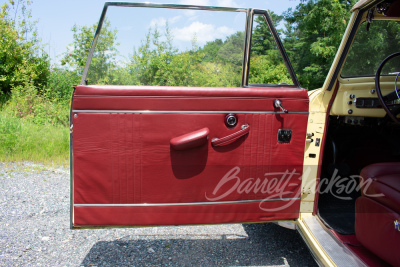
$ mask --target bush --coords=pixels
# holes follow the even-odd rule
[[[13,118],[3,115],[4,116],[0,116],[0,147],[1,155],[9,155],[13,153],[16,149],[17,140],[20,135],[21,129],[21,125],[18,119],[17,118]]]
[[[52,101],[56,101],[66,103],[70,102],[73,90],[73,86],[79,84],[81,78],[77,74],[71,71],[55,67],[51,70],[47,85],[45,86],[44,93],[45,96]]]
[[[38,125],[28,120],[11,117],[3,112],[0,112],[0,161],[13,161],[28,160],[38,162],[51,162],[59,164],[66,164],[69,157],[69,128],[49,125]]]
[[[15,6],[15,2],[10,0],[8,4],[1,5],[0,14],[0,34],[1,38],[0,47],[0,90],[4,93],[8,93],[15,87],[23,84],[28,81],[39,87],[46,84],[50,65],[48,56],[43,50],[36,32],[35,22],[30,23],[30,11],[26,8],[30,5],[30,1],[19,1]]]
[[[31,83],[26,83],[22,86],[18,86],[12,89],[10,100],[3,107],[5,114],[26,120],[27,121],[41,125],[58,125],[69,126],[69,108],[65,103],[53,101],[39,94],[35,86]]]

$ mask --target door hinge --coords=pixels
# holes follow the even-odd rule
[[[70,134],[74,133],[73,132],[73,124],[71,124],[70,129]]]

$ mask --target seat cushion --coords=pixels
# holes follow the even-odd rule
[[[360,176],[361,176],[360,180],[361,194],[366,197],[370,198],[376,201],[398,213],[400,213],[400,163],[380,163],[376,164],[372,164],[362,169]]]
[[[400,266],[400,253],[398,253],[398,245],[400,241],[400,232],[395,227],[395,223],[396,221],[400,222],[400,215],[392,210],[370,198],[362,196],[357,199],[356,204],[355,226],[356,236],[359,242],[366,248],[371,251],[379,257],[394,266]]]

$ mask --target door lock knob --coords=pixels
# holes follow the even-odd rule
[[[238,122],[238,118],[236,114],[228,114],[227,116],[226,114],[225,121],[225,125],[229,128],[235,127],[236,126]]]

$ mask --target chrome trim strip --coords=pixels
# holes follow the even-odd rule
[[[246,26],[245,32],[244,49],[242,67],[242,72],[241,87],[247,86],[248,84],[249,67],[250,61],[250,57],[251,39],[252,35],[253,19],[253,9],[249,9],[248,11],[247,9]]]
[[[108,6],[106,2],[105,4],[101,14],[99,21],[98,26],[95,33],[89,53],[84,70],[83,71],[81,80],[80,85],[84,85],[86,80],[90,65],[98,39],[100,35],[102,26],[107,12]]]
[[[264,111],[170,111],[140,110],[74,110],[71,112],[76,113],[123,113],[146,114],[228,114],[232,113],[239,114],[280,114],[284,115],[297,114],[309,115],[309,112],[290,112],[286,113],[282,112]]]
[[[129,7],[139,7],[156,8],[177,9],[201,10],[212,11],[218,11],[239,12],[245,12],[249,9],[245,8],[227,7],[208,6],[194,5],[172,4],[145,3],[125,2],[107,2],[104,4],[108,6]]]
[[[181,203],[151,203],[129,204],[74,204],[74,207],[156,207],[161,206],[159,207],[166,206],[187,206],[208,205],[231,204],[251,203],[260,202],[284,201],[296,200],[300,200],[302,198],[299,197],[295,198],[289,198],[269,199],[247,200],[234,201],[230,201],[208,202],[203,202]]]
[[[76,87],[74,87],[71,99],[70,106],[70,119],[69,117],[70,123],[70,150],[70,229],[73,229],[74,217],[74,212],[73,208],[74,202],[73,204],[74,196],[73,192],[74,186],[74,181],[73,154],[73,116],[72,118],[73,110],[73,96],[76,89]]]

